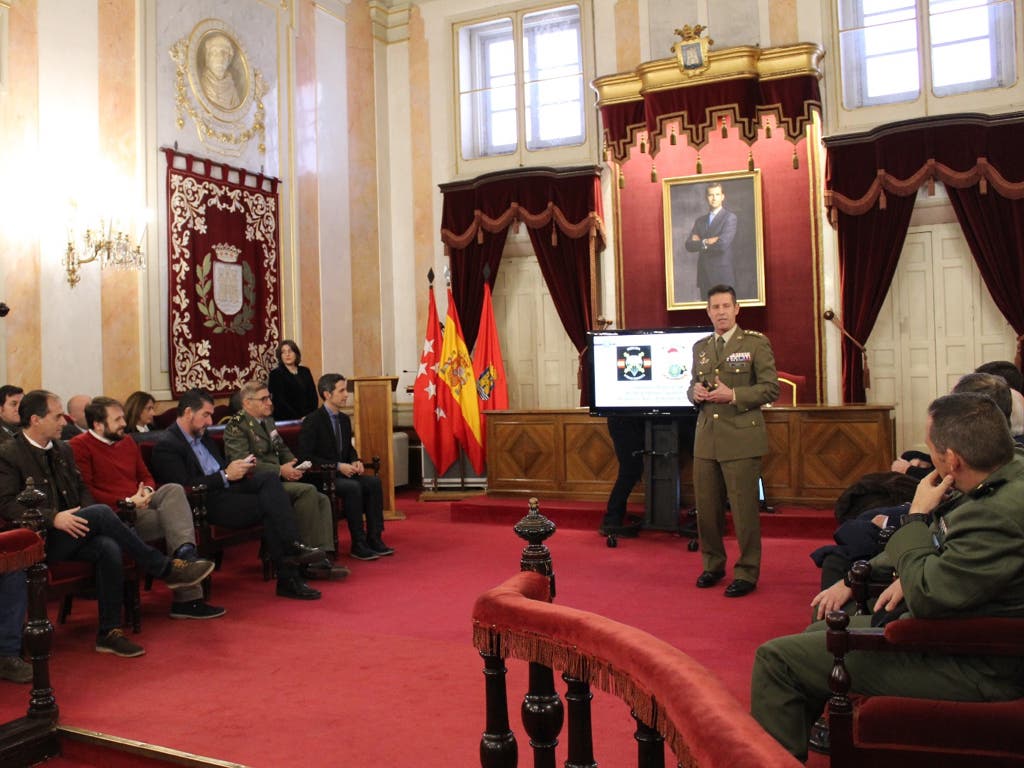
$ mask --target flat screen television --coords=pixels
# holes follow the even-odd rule
[[[691,381],[693,345],[714,331],[710,326],[651,329],[642,330],[628,329],[588,332],[590,371],[590,414],[595,415],[628,414],[653,416],[692,413],[695,407],[686,395]]]

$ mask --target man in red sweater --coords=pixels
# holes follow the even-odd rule
[[[142,540],[151,541],[162,538],[174,558],[196,560],[195,533],[191,509],[181,484],[168,483],[154,490],[155,482],[135,441],[126,437],[126,424],[122,404],[109,397],[96,397],[84,408],[89,429],[67,442],[74,452],[76,464],[86,485],[97,502],[116,508],[121,499],[132,502],[136,509],[135,531]],[[207,619],[221,617],[226,610],[203,601],[201,585],[174,590],[170,617],[182,619]]]

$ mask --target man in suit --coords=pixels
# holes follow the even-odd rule
[[[725,591],[726,597],[741,597],[755,590],[759,575],[761,554],[758,488],[762,456],[768,452],[768,441],[761,407],[774,401],[780,395],[772,347],[767,338],[758,332],[741,329],[736,323],[739,309],[734,290],[730,285],[716,285],[709,290],[707,312],[715,332],[693,345],[692,382],[687,395],[699,410],[695,436],[693,472],[699,534],[704,569],[695,583],[700,588],[711,588],[725,577],[726,555],[723,542],[725,526],[725,503],[729,501],[741,555],[734,567],[734,578]]]
[[[123,500],[133,503],[136,516],[134,526],[138,535],[147,542],[162,539],[174,558],[197,560],[194,520],[188,500],[181,485],[173,483],[164,484],[155,490],[156,483],[144,461],[137,443],[126,436],[126,422],[122,405],[112,398],[96,397],[85,408],[86,421],[91,425],[89,431],[76,436],[68,442],[84,482],[97,502],[115,507]],[[169,617],[177,619],[211,619],[223,616],[226,609],[204,602],[202,587],[198,585],[175,591]]]
[[[337,466],[336,492],[342,498],[352,543],[351,556],[361,560],[372,560],[393,554],[394,550],[383,543],[383,492],[379,477],[366,475],[363,463],[359,460],[352,442],[353,435],[351,423],[347,415],[341,412],[348,400],[347,380],[341,374],[331,373],[320,377],[317,387],[324,405],[303,419],[299,439],[299,456],[317,465],[332,464]],[[362,524],[364,515],[366,520],[365,532]]]
[[[278,476],[286,493],[291,501],[302,541],[328,552],[334,551],[334,523],[330,500],[313,485],[302,481],[304,470],[297,467],[297,460],[278,433],[272,414],[273,402],[267,385],[262,382],[253,381],[243,384],[238,393],[243,407],[225,424],[224,445],[226,457],[231,460],[254,456],[256,473],[268,473]],[[343,580],[350,572],[346,567],[334,565],[326,558],[321,562],[303,566],[302,573],[306,578]]]
[[[23,388],[10,384],[0,386],[0,444],[14,437],[20,430],[20,418],[18,410],[24,392]]]
[[[698,253],[698,286],[701,298],[706,297],[711,287],[720,284],[735,286],[736,280],[733,262],[732,244],[737,232],[737,215],[724,207],[725,197],[721,182],[712,182],[706,189],[709,212],[695,219],[689,238],[685,243],[686,251]]]
[[[36,390],[25,394],[19,407],[23,430],[0,447],[0,515],[14,523],[26,512],[18,497],[30,477],[46,498],[38,508],[44,517],[47,528],[47,561],[78,560],[94,563],[99,614],[99,629],[95,646],[96,651],[126,657],[142,656],[144,649],[126,637],[121,628],[123,597],[123,555],[129,556],[148,574],[164,580],[170,589],[178,590],[196,586],[213,570],[214,564],[207,560],[188,561],[170,558],[146,544],[118,518],[109,506],[95,503],[76,466],[71,449],[58,438],[65,422],[61,401],[52,391]]]
[[[894,567],[899,576],[875,601],[892,617],[940,618],[978,616],[1024,617],[1024,456],[1016,453],[1004,415],[989,396],[975,392],[946,395],[930,403],[926,442],[935,470],[920,482],[901,527],[889,538],[884,551],[871,560],[872,566]],[[752,675],[751,712],[764,728],[799,759],[806,759],[810,728],[831,694],[828,682],[834,659],[825,646],[824,623],[819,621],[806,632],[772,640],[758,648]],[[976,657],[904,652],[877,654],[852,654],[845,657],[855,693],[962,701],[1000,701],[1024,697],[1024,661],[1018,658]],[[819,619],[850,604],[853,592],[840,580],[813,599]],[[850,627],[871,627],[873,616],[852,616]]]
[[[154,446],[152,457],[153,474],[160,483],[177,483],[184,486],[206,485],[207,489],[207,514],[210,522],[227,527],[240,528],[262,523],[264,527],[264,541],[267,554],[278,570],[277,596],[306,600],[320,599],[320,592],[309,587],[300,577],[299,566],[322,561],[326,556],[322,550],[301,544],[290,501],[277,476],[266,473],[253,473],[256,458],[250,455],[227,463],[205,430],[211,425],[214,407],[212,398],[206,391],[193,389],[180,398],[177,408],[178,418]]]

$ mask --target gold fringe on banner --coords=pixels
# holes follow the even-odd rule
[[[618,176],[618,186],[620,189],[624,189],[626,184],[624,174],[620,168]]]
[[[645,154],[646,152],[646,140],[641,138],[639,146],[639,150],[641,154]]]
[[[652,163],[650,175],[650,179],[652,183],[657,182],[657,173],[655,165]]]
[[[696,174],[702,174],[703,170],[703,166],[700,154],[698,152],[696,162]]]
[[[670,135],[670,145],[675,146],[677,143],[677,135],[675,131],[673,130]]]
[[[754,160],[752,155],[752,151],[748,151],[748,162],[747,160],[748,171],[753,172],[755,168]]]
[[[794,170],[798,170],[800,166],[799,159],[795,146],[793,150],[792,161],[792,166]]]
[[[722,138],[728,138],[727,120],[723,117],[721,124],[721,134]]]

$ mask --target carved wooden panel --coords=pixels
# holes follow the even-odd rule
[[[770,453],[762,460],[766,494],[770,502],[831,506],[843,491],[865,473],[888,470],[894,454],[891,406],[799,407],[765,409]],[[607,500],[617,472],[617,463],[604,419],[590,416],[582,409],[522,412],[492,412],[487,415],[488,435],[488,493],[496,495],[541,495],[548,498],[571,498],[583,500]],[[691,461],[688,449],[680,452],[681,494],[684,503],[692,503]],[[642,485],[631,495],[631,501],[641,501]]]

